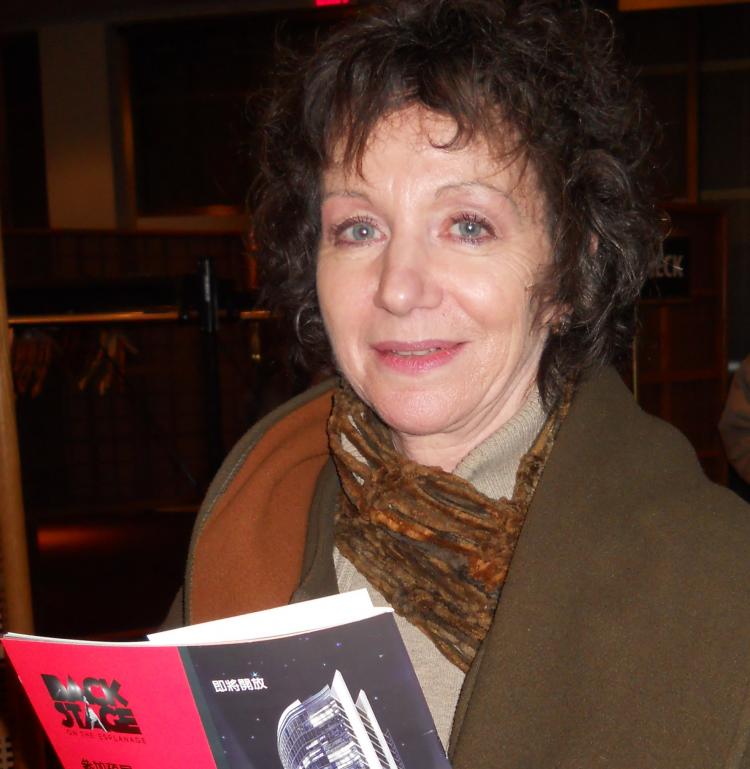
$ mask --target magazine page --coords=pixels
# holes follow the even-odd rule
[[[449,765],[391,612],[333,628],[248,644],[189,646],[180,649],[219,769],[292,769],[338,767],[357,769],[447,769]]]
[[[92,769],[103,766],[112,769],[213,769],[215,764],[177,648],[142,645],[56,643],[52,641],[4,637],[3,646],[62,764],[65,769]]]
[[[147,637],[152,642],[178,645],[253,640],[278,637],[290,634],[326,628],[369,617],[393,610],[386,608],[375,608],[366,590],[360,589],[265,610],[206,622],[151,634]]]

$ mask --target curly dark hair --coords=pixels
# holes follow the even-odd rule
[[[662,228],[650,195],[649,164],[651,132],[638,88],[615,52],[612,24],[607,15],[570,0],[407,0],[367,8],[360,16],[334,33],[307,59],[287,61],[286,75],[280,70],[262,122],[258,147],[261,172],[250,196],[254,237],[259,247],[259,263],[270,303],[292,320],[308,361],[323,362],[331,358],[315,292],[315,263],[320,234],[320,178],[337,148],[350,168],[360,168],[368,137],[379,120],[397,110],[416,105],[454,119],[457,132],[447,148],[463,146],[477,135],[498,151],[515,153],[533,166],[545,199],[547,220],[554,256],[550,274],[537,289],[540,307],[551,301],[565,316],[550,329],[538,371],[538,385],[545,404],[553,405],[567,384],[585,369],[612,362],[631,343],[634,326],[634,306],[648,271],[661,250]]]

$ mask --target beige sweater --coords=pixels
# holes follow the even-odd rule
[[[518,466],[544,424],[545,415],[535,389],[520,412],[495,433],[470,452],[456,467],[456,474],[472,483],[476,489],[493,499],[512,496]],[[454,713],[464,678],[463,672],[440,653],[427,636],[403,617],[396,615],[396,622],[424,693],[443,746],[448,746]],[[387,606],[388,602],[344,556],[334,548],[334,563],[339,591],[345,591],[366,588],[375,606]]]

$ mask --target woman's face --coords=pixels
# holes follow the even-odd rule
[[[452,470],[464,455],[520,410],[534,381],[546,335],[546,324],[538,319],[532,290],[552,258],[545,222],[542,197],[529,166],[524,174],[521,161],[499,164],[484,141],[477,140],[461,148],[446,150],[435,147],[454,136],[454,121],[413,107],[381,121],[372,134],[363,160],[362,175],[335,164],[323,174],[322,231],[317,264],[317,288],[322,315],[339,369],[357,393],[392,429],[401,448],[414,460]]]

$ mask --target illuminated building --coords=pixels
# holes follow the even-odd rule
[[[355,703],[340,672],[336,671],[331,683],[304,701],[296,700],[287,707],[279,719],[277,730],[277,741],[279,756],[284,769],[405,769],[392,740],[381,729],[364,691],[360,691]]]

